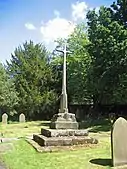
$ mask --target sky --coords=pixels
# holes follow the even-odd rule
[[[77,23],[85,21],[87,10],[94,8],[98,8],[103,5],[108,6],[112,4],[113,0],[86,0],[82,1],[72,0],[0,0],[0,62],[5,63],[7,59],[9,61],[11,57],[11,53],[13,53],[16,47],[23,44],[26,41],[32,40],[36,43],[41,43],[45,44],[48,49],[51,50],[53,49],[55,44],[54,41],[59,38],[67,38],[68,35],[72,33]]]

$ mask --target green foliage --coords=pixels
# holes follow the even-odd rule
[[[2,64],[0,64],[0,106],[2,111],[7,111],[7,112],[14,109],[14,107],[18,104],[18,100],[17,93],[15,90],[15,88],[12,78],[10,78],[6,72],[6,71]]]
[[[21,112],[26,114],[28,118],[38,113],[44,113],[44,112],[48,105],[51,105],[56,98],[56,95],[53,88],[52,89],[53,78],[51,69],[49,63],[48,53],[43,45],[39,44],[33,45],[35,44],[31,41],[23,44],[23,46],[17,47],[15,51],[10,63],[8,63],[8,70],[9,74],[13,77],[15,84],[16,89],[19,94],[19,103],[18,112],[21,113]]]
[[[86,48],[89,43],[86,32],[86,29],[83,23],[79,25],[78,24],[75,30],[70,36],[68,40],[69,48],[70,51],[72,51],[72,54],[69,54],[68,59],[68,67],[67,71],[68,75],[67,77],[68,81],[68,92],[70,97],[70,101],[73,103],[79,103],[77,104],[87,103],[91,102],[90,96],[87,89],[87,75],[89,68],[91,64],[91,58]]]
[[[121,24],[125,26],[126,29],[127,27],[127,0],[117,0],[117,2],[112,2],[114,3],[110,6],[113,8],[110,8],[110,9],[112,13],[113,20],[115,20],[119,22]]]
[[[127,83],[126,74],[127,70],[126,66],[127,62],[127,53],[126,49],[127,41],[127,31],[124,27],[124,25],[121,25],[118,21],[114,20],[111,10],[111,9],[105,7],[101,7],[98,14],[97,14],[94,9],[93,11],[89,11],[87,15],[88,21],[88,32],[90,43],[88,47],[88,50],[92,58],[92,62],[90,71],[89,72],[89,88],[90,92],[93,96],[93,99],[94,103],[110,104],[111,103],[126,103],[127,98],[125,93],[127,92],[126,87],[125,87]]]
[[[89,68],[91,61],[90,55],[88,53],[86,47],[87,46],[89,42],[86,33],[86,29],[83,23],[79,25],[78,24],[74,31],[69,37],[67,41],[67,50],[71,53],[67,54],[67,89],[69,101],[69,103],[80,103],[78,104],[85,103],[89,103],[90,101],[90,96],[88,92],[87,91],[87,72]],[[53,66],[54,64],[54,74],[56,75],[57,93],[61,93],[62,72],[63,70],[63,55],[59,54],[58,55],[58,56],[53,58],[52,63]],[[63,46],[64,40],[64,39],[56,41],[58,42],[58,46]]]

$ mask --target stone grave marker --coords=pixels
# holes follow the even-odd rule
[[[20,114],[19,118],[19,122],[23,123],[27,120],[25,120],[25,116],[22,112],[22,114]]]
[[[2,116],[2,122],[3,124],[7,124],[8,116],[5,112]]]
[[[117,119],[114,124],[112,129],[111,136],[111,145],[112,159],[112,163],[114,167],[127,165],[127,121],[123,118],[121,117]]]

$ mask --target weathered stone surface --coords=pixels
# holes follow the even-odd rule
[[[33,146],[34,149],[35,147],[35,150],[41,153],[44,153],[49,152],[47,153],[51,152],[55,152],[68,151],[78,150],[82,148],[90,146],[89,147],[97,146],[94,144],[89,144],[75,145],[69,146],[71,145],[67,146],[40,146],[37,142],[32,139],[26,139],[26,140],[29,144]]]
[[[86,136],[88,137],[76,137],[72,138],[72,143],[73,145],[86,144],[97,144],[98,142],[98,140],[97,139],[93,139],[93,138]]]
[[[77,130],[71,129],[57,129],[59,130],[53,129],[46,129],[42,128],[41,130],[41,134],[47,137],[53,137],[68,136],[88,136],[88,131],[86,130],[82,130],[84,129],[80,130],[76,129]]]
[[[27,120],[25,120],[25,115],[23,113],[19,115],[19,122],[23,123]]]
[[[94,139],[87,136],[81,137],[74,136],[64,137],[47,137],[40,135],[33,135],[34,142],[35,140],[39,145],[44,146],[65,146],[82,144],[93,143],[91,144],[96,144],[99,142],[96,139],[92,140]]]
[[[33,139],[37,142],[38,142],[39,145],[44,146],[58,146],[71,145],[72,143],[72,139],[70,138],[65,137],[67,138],[63,137],[65,138],[62,137],[50,137],[48,138],[44,136],[40,135],[33,135]]]
[[[69,113],[57,113],[59,114],[55,114],[52,119],[51,121],[50,128],[53,129],[78,129],[78,124],[75,117],[75,114]]]
[[[113,127],[111,135],[111,141],[112,157],[112,162],[114,167],[119,166],[126,165],[127,163],[127,121],[123,118],[121,117],[117,119],[113,126]]]
[[[18,140],[18,138],[0,138],[0,142],[5,143],[5,142],[9,142]]]
[[[3,124],[7,124],[8,116],[5,112],[2,116],[2,122]]]
[[[63,121],[76,122],[75,114],[71,113],[57,113],[59,114],[55,114],[52,119],[53,122],[58,121]]]
[[[82,129],[78,130],[75,130],[75,136],[88,136],[88,130]]]
[[[78,129],[78,123],[77,122],[65,121],[54,121],[56,122],[51,122],[50,127],[52,129]]]

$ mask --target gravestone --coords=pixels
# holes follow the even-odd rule
[[[2,122],[3,124],[7,124],[8,116],[5,112],[2,116]]]
[[[110,112],[109,117],[111,124],[113,124],[116,118],[116,117],[115,113],[111,113]]]
[[[19,122],[24,123],[25,121],[25,116],[22,112],[22,114],[20,114],[19,118]]]
[[[123,118],[121,117],[117,119],[114,124],[112,129],[111,136],[111,143],[112,159],[112,163],[114,167],[121,166],[123,166],[127,164],[127,121]]]

